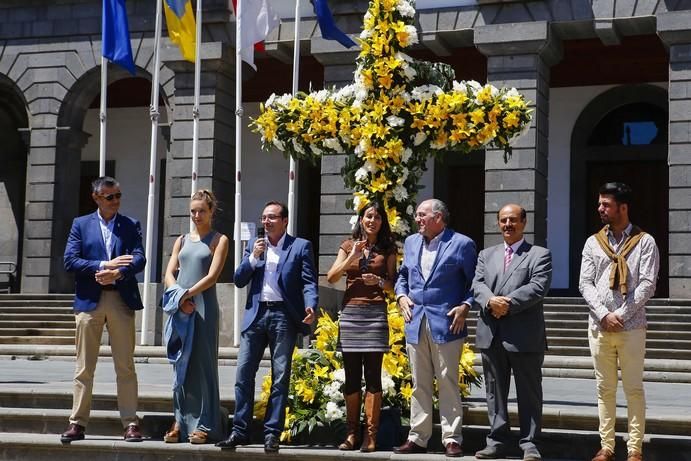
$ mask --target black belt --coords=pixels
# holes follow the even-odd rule
[[[285,304],[283,301],[260,301],[258,306],[263,307],[269,309],[280,309],[284,308]]]
[[[107,291],[116,291],[117,289],[115,285],[104,285],[103,287],[102,285],[102,290]]]

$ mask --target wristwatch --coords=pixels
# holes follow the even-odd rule
[[[378,283],[378,287],[382,289],[384,288],[384,279],[381,277],[380,276]]]

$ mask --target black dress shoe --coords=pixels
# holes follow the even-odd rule
[[[462,450],[461,445],[454,441],[448,443],[445,448],[445,456],[448,457],[461,457],[462,455]]]
[[[278,436],[271,434],[265,436],[264,449],[265,453],[277,453],[279,450],[279,440]]]
[[[214,445],[219,448],[228,449],[233,449],[240,445],[245,445],[249,443],[248,439],[239,435],[239,434],[235,432],[231,432],[230,436],[225,440],[219,442]]]
[[[83,440],[85,437],[85,427],[74,423],[70,423],[66,432],[61,435],[60,439],[62,443],[71,443],[72,441]]]
[[[397,454],[417,454],[426,453],[427,451],[426,447],[419,446],[411,440],[407,440],[404,444],[398,447],[394,447],[393,451]]]

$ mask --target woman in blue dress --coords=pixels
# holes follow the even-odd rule
[[[219,308],[216,293],[215,284],[223,269],[229,246],[229,238],[212,229],[212,220],[218,204],[212,192],[202,189],[192,196],[190,204],[190,213],[195,229],[188,234],[180,236],[175,242],[165,275],[165,282],[168,289],[177,285],[182,294],[170,314],[177,317],[170,320],[188,322],[188,335],[182,340],[192,343],[180,346],[185,355],[185,360],[179,360],[174,363],[175,378],[174,399],[175,423],[163,438],[168,444],[187,440],[194,445],[222,439],[218,368]]]

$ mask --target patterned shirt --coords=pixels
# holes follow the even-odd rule
[[[654,238],[647,233],[631,251],[626,258],[628,269],[627,285],[629,290],[625,299],[618,289],[613,290],[608,286],[612,262],[606,255],[593,235],[588,238],[583,249],[579,284],[579,288],[590,309],[589,321],[590,329],[601,330],[601,320],[611,311],[623,319],[624,331],[646,328],[645,304],[654,295],[659,267],[659,253]],[[630,233],[633,227],[630,223],[625,230],[621,241],[617,242],[612,232],[607,232],[611,247],[618,253],[621,249],[622,243]]]

